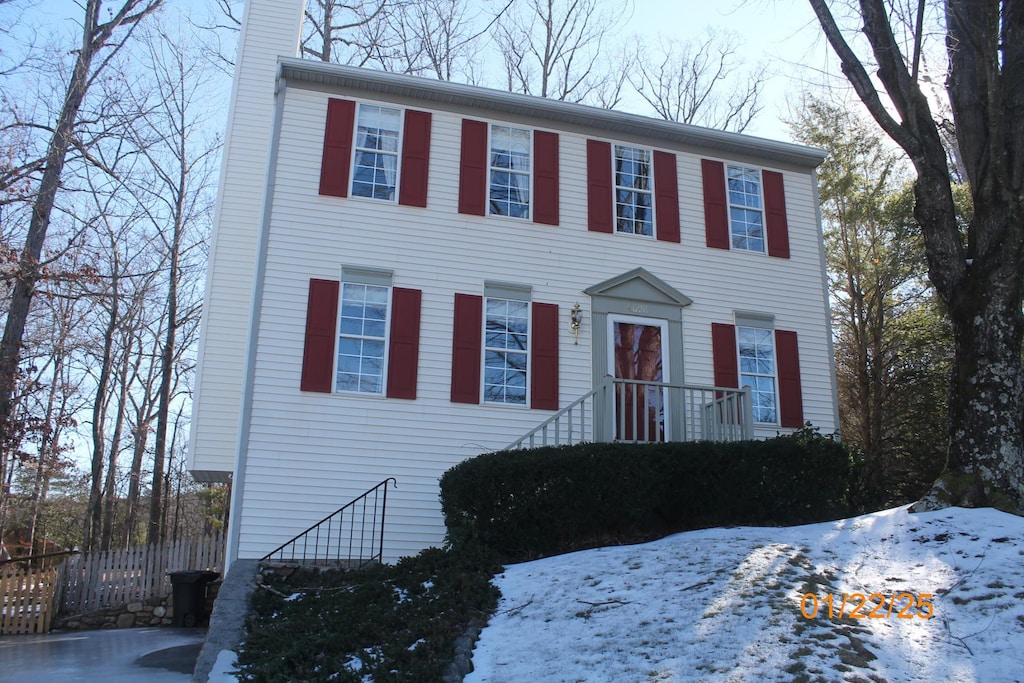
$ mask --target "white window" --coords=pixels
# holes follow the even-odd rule
[[[352,178],[352,196],[373,198],[394,201],[396,194],[396,184],[399,154],[399,139],[401,127],[402,113],[400,109],[383,107],[374,105],[360,104],[358,108],[358,117],[354,151],[354,164]]]
[[[530,305],[528,301],[501,298],[487,297],[485,301],[484,384],[484,402],[491,403],[526,405],[527,399],[528,343],[529,335],[528,322]]]
[[[352,282],[343,282],[342,287],[339,328],[338,358],[336,374],[336,390],[376,394],[383,394],[390,293],[390,287]]]
[[[738,352],[740,379],[740,386],[750,386],[752,390],[753,417],[755,423],[777,424],[776,363],[774,345],[774,333],[772,329],[738,326],[737,331]]]
[[[653,211],[651,151],[646,149],[614,145],[614,169],[616,224],[616,232],[630,234],[653,236]]]
[[[764,219],[760,170],[734,165],[728,165],[727,170],[727,182],[729,205],[731,244],[732,248],[764,253],[765,247]]]
[[[506,126],[492,125],[490,129],[490,151],[489,214],[495,215],[509,216],[530,219],[531,144],[531,134],[529,130]]]

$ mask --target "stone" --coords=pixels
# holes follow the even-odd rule
[[[158,617],[160,618],[164,617],[167,613],[167,609],[162,606],[158,606],[154,608],[152,613],[154,617]]]
[[[134,614],[130,613],[126,613],[121,615],[117,619],[116,624],[116,628],[131,628],[135,623],[135,618]]]
[[[133,613],[142,611],[143,607],[142,603],[137,602],[135,603],[129,603],[127,607],[127,612]]]

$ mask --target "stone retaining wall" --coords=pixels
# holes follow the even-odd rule
[[[173,626],[173,595],[144,601],[133,603],[92,613],[79,615],[60,615],[53,620],[52,626],[53,630],[83,630],[112,629],[159,626]],[[207,584],[206,601],[206,611],[208,615],[212,612],[214,602],[220,587],[220,581]]]

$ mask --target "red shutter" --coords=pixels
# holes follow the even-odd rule
[[[653,156],[656,226],[658,240],[680,243],[680,229],[676,154],[654,151]]]
[[[593,140],[587,140],[587,174],[588,196],[588,229],[595,232],[612,233],[614,223],[613,210],[613,187],[611,149],[610,143]]]
[[[730,243],[727,201],[724,167],[724,163],[705,159],[701,161],[702,171],[707,247],[729,249]]]
[[[485,215],[486,211],[488,174],[488,151],[487,147],[488,127],[486,123],[463,118],[462,127],[462,143],[460,161],[459,200],[458,213],[477,215]]]
[[[557,410],[559,406],[559,346],[558,342],[559,310],[557,304],[532,303],[532,324],[530,345],[531,407],[535,409],[550,410]]]
[[[790,258],[787,216],[783,177],[781,173],[770,171],[762,171],[762,177],[764,197],[767,246],[769,255],[784,258]]]
[[[555,133],[540,131],[534,131],[534,197],[533,216],[534,222],[552,225],[559,225],[559,136]]]
[[[336,343],[336,323],[340,282],[314,279],[310,279],[309,285],[300,390],[307,391],[330,393],[333,385],[332,376]]]
[[[331,98],[328,103],[327,117],[324,138],[319,193],[324,195],[347,197],[352,150],[355,109],[355,102]]]
[[[421,291],[413,289],[393,288],[389,348],[387,387],[386,394],[389,398],[416,399],[420,326]]]
[[[735,327],[730,324],[712,323],[712,341],[714,380],[715,386],[730,388],[739,388],[739,378]]]
[[[482,296],[455,293],[452,362],[451,402],[476,404],[480,402],[481,359],[483,326],[483,300]]]
[[[779,401],[780,423],[781,427],[800,428],[804,425],[797,333],[793,331],[776,330],[775,334],[779,392]]]
[[[426,208],[430,148],[432,113],[414,110],[406,110],[402,150],[399,204]]]

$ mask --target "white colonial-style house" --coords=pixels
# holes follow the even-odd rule
[[[199,481],[233,481],[229,558],[259,558],[384,480],[389,480],[383,553],[387,561],[442,542],[444,531],[438,499],[440,474],[465,458],[515,445],[619,439],[649,441],[769,437],[811,423],[829,433],[838,426],[815,171],[823,152],[801,146],[471,86],[296,59],[302,0],[251,0],[247,5],[232,100],[208,279],[191,441],[191,469]]]

